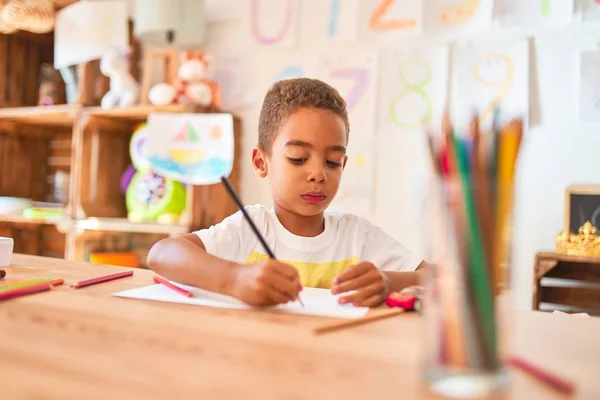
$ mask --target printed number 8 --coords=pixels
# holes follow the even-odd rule
[[[392,100],[390,106],[390,116],[393,122],[399,127],[405,129],[416,129],[421,127],[427,123],[432,117],[432,106],[431,99],[423,87],[429,83],[431,76],[431,72],[430,67],[427,61],[420,59],[409,59],[402,63],[400,67],[400,79],[404,87]],[[412,122],[402,121],[397,117],[396,108],[401,101],[411,92],[422,98],[425,104],[425,110],[422,117],[418,122]],[[412,64],[421,65],[424,72],[423,78],[418,82],[409,82],[406,76],[406,69]]]

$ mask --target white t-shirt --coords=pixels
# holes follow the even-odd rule
[[[349,266],[362,261],[370,261],[381,270],[394,271],[414,271],[422,260],[379,228],[365,219],[349,214],[325,213],[325,230],[316,237],[303,237],[295,235],[284,228],[273,211],[261,205],[252,205],[244,207],[278,260],[288,263],[297,268],[303,286],[326,288],[331,287],[333,278]],[[267,254],[240,210],[218,224],[206,229],[195,232],[202,241],[208,253],[234,262],[250,264],[267,259]]]

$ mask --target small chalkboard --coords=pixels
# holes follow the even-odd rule
[[[565,209],[564,213],[565,217],[564,225],[564,229],[573,233],[578,233],[579,228],[588,220],[600,231],[600,185],[597,186],[571,186],[566,189],[565,194]]]

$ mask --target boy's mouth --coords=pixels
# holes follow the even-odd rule
[[[318,203],[323,202],[326,198],[325,194],[324,194],[320,192],[312,192],[301,195],[301,196],[305,201],[313,203]]]

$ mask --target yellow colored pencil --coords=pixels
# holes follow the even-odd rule
[[[513,191],[513,185],[516,162],[521,141],[522,133],[522,120],[516,119],[509,122],[501,134],[500,138],[498,160],[498,165],[496,182],[497,188],[497,205],[495,219],[496,219],[494,236],[493,267],[493,287],[497,290],[501,281],[501,277],[500,266],[507,261],[507,248],[504,246],[506,235],[511,233],[506,229],[510,220],[510,215],[512,211]]]

